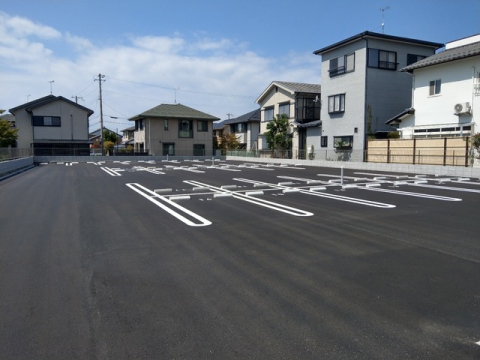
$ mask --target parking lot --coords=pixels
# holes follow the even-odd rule
[[[202,161],[136,161],[44,164],[0,182],[0,302],[1,306],[0,359],[406,359],[480,359],[480,212],[480,179],[336,169],[304,166],[212,160]]]

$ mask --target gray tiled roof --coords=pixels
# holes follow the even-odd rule
[[[427,41],[416,39],[395,36],[377,33],[369,31],[365,31],[361,33],[335,43],[315,51],[314,52],[315,55],[319,55],[333,49],[347,44],[353,41],[368,37],[399,42],[415,44],[436,48],[437,49],[443,47],[444,44]]]
[[[224,125],[226,125],[238,123],[253,122],[260,122],[261,120],[261,116],[260,109],[257,109],[238,117],[222,121]]]
[[[225,126],[224,122],[226,121],[224,120],[222,121],[217,121],[213,122],[213,130],[217,130],[221,129]]]
[[[293,92],[300,93],[320,93],[321,91],[321,85],[317,84],[299,83],[294,82],[274,81],[273,83],[277,84]]]
[[[133,120],[150,117],[151,118],[157,117],[158,118],[171,118],[184,119],[207,120],[211,120],[213,121],[221,119],[205,113],[186,106],[181,104],[162,104],[135,116],[128,119]]]
[[[43,97],[26,103],[13,108],[9,109],[9,112],[13,114],[17,111],[23,108],[29,111],[30,110],[47,104],[59,100],[61,100],[84,110],[88,113],[88,117],[94,113],[93,110],[89,109],[74,102],[61,96],[48,95],[48,96]]]
[[[473,43],[457,47],[442,51],[401,69],[400,71],[411,71],[416,69],[439,64],[470,57],[480,55],[480,42]]]

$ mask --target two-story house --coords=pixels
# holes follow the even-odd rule
[[[321,117],[322,121],[321,147],[327,150],[344,149],[354,150],[359,161],[363,161],[363,151],[366,146],[367,135],[382,137],[395,129],[384,121],[399,113],[411,105],[412,76],[398,70],[404,67],[434,54],[444,44],[365,31],[361,33],[315,51],[314,54],[322,57],[321,67],[322,101]]]
[[[478,114],[480,110],[480,34],[447,43],[443,51],[407,66],[400,70],[411,74],[413,81],[411,92],[413,98],[411,106],[388,120],[387,124],[397,126],[402,138],[461,137],[466,137],[480,131],[480,122]]]
[[[61,96],[48,95],[39,99],[31,101],[13,108],[8,111],[15,116],[15,125],[18,130],[17,148],[33,148],[34,154],[39,155],[89,155],[89,116],[93,114],[93,111]]]
[[[320,133],[321,129],[320,112],[320,104],[321,86],[317,84],[311,84],[277,81],[273,81],[262,93],[255,102],[260,105],[261,111],[260,133],[258,137],[258,150],[267,150],[268,146],[264,134],[267,130],[267,124],[277,116],[284,114],[289,118],[290,130],[290,134],[292,137],[292,157],[305,157],[305,152],[313,146],[319,146]]]
[[[257,150],[257,139],[260,132],[260,109],[257,109],[250,112],[241,116],[223,121],[223,124],[229,128],[229,133],[233,133],[237,138],[240,144],[240,149],[251,150]]]
[[[122,143],[124,147],[134,146],[134,140],[135,126],[132,126],[121,130],[123,134],[122,139]]]
[[[134,145],[135,152],[147,152],[151,155],[170,156],[211,156],[213,153],[213,121],[220,120],[219,118],[213,116],[186,106],[181,104],[162,104],[128,119],[135,122]]]

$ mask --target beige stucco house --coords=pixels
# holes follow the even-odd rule
[[[48,95],[39,99],[20,105],[9,110],[9,112],[15,116],[15,125],[18,130],[17,148],[33,148],[35,154],[40,155],[44,154],[65,155],[89,155],[89,116],[93,114],[93,111],[61,96]]]
[[[194,109],[181,104],[162,104],[128,119],[135,122],[134,147],[136,152],[148,152],[149,155],[166,156],[209,156],[213,155],[213,122],[221,119]]]
[[[289,130],[292,137],[292,155],[294,158],[303,157],[313,144],[317,150],[320,146],[321,123],[320,118],[320,104],[321,86],[317,84],[311,84],[277,81],[273,81],[256,100],[255,102],[260,105],[261,114],[260,131],[258,138],[258,150],[267,150],[268,146],[264,134],[267,130],[267,124],[278,115],[284,114],[288,116],[290,125]]]

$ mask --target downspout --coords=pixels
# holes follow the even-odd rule
[[[153,155],[151,145],[151,118],[149,118],[149,126],[148,133],[149,147],[149,151],[150,155]]]
[[[364,114],[363,143],[363,162],[367,161],[366,160],[367,145],[368,143],[366,131],[367,127],[366,120],[367,122],[367,95],[368,85],[367,87],[368,79],[367,73],[368,71],[368,39],[364,37],[362,37],[365,42],[366,47],[365,48],[366,53],[365,70],[365,85],[364,92],[365,90],[364,101]]]

